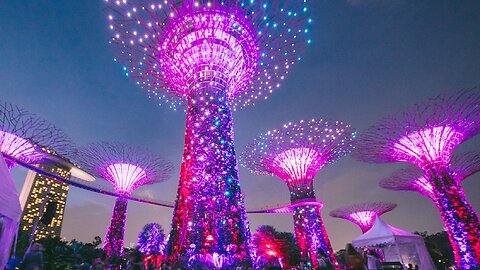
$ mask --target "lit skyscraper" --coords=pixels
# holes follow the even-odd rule
[[[20,197],[23,212],[20,224],[20,230],[26,231],[29,235],[36,223],[38,223],[35,234],[35,240],[47,237],[60,237],[61,233],[64,212],[69,188],[68,184],[63,183],[50,179],[42,175],[29,170]],[[41,165],[41,169],[45,171],[62,177],[69,180],[71,175],[68,168],[56,165]],[[46,217],[51,214],[51,218]],[[41,219],[43,215],[45,218]]]

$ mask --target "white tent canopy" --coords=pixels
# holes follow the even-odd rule
[[[419,269],[426,270],[434,270],[436,269],[426,248],[423,238],[419,235],[413,234],[392,226],[386,223],[377,216],[372,228],[357,238],[352,241],[353,246],[357,248],[364,248],[368,247],[381,249],[383,253],[386,262],[401,262],[404,266],[410,264],[419,266]]]
[[[22,214],[18,194],[14,182],[6,165],[3,155],[0,154],[0,224],[1,222],[0,231],[0,269],[3,269],[8,260],[10,251],[14,237],[18,229],[19,222]]]

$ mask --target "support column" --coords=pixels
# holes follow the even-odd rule
[[[117,197],[112,215],[111,224],[107,231],[103,248],[106,252],[108,258],[113,257],[118,257],[123,255],[124,247],[124,233],[126,221],[127,209],[128,200],[121,197]]]
[[[301,253],[301,258],[310,260],[315,268],[318,266],[317,253],[318,249],[322,250],[330,261],[336,266],[337,262],[326,231],[324,225],[319,206],[309,205],[294,207],[294,228],[296,237]],[[312,186],[307,189],[291,191],[291,203],[293,204],[301,201],[316,200]]]
[[[461,269],[476,269],[480,268],[480,223],[477,215],[472,207],[466,199],[463,189],[448,172],[442,172],[432,177],[433,181],[436,200],[436,205],[439,210],[452,247],[453,248],[457,265]]]
[[[224,266],[234,266],[244,262],[251,264],[249,245],[250,233],[238,177],[236,156],[234,150],[232,113],[225,96],[225,91],[214,87],[215,83],[209,81],[200,83],[199,89],[189,101],[186,121],[185,144],[184,155],[182,161],[181,173],[170,238],[167,249],[169,258],[173,263],[187,264],[191,266],[199,265]]]

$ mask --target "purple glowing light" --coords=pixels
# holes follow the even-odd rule
[[[233,141],[233,124],[232,111],[253,104],[260,98],[272,92],[288,74],[291,67],[300,60],[299,53],[311,41],[308,37],[310,33],[307,1],[181,1],[169,0],[148,4],[138,1],[107,1],[107,10],[112,43],[117,49],[117,60],[122,63],[125,75],[130,77],[154,99],[168,104],[174,109],[187,103],[187,114],[184,155],[182,162],[180,182],[175,208],[170,241],[168,246],[169,260],[176,263],[183,258],[187,258],[186,266],[212,260],[214,253],[219,258],[228,258],[221,264],[230,266],[249,261],[249,230],[238,179],[237,165]],[[212,241],[205,241],[206,237],[211,235],[215,236]]]
[[[0,151],[4,154],[6,154],[10,156],[28,163],[32,163],[40,161],[44,157],[44,153],[38,151],[36,147],[29,141],[18,136],[14,134],[6,132],[0,130]]]
[[[302,204],[307,201],[316,201],[313,186],[313,180],[316,174],[322,167],[335,161],[348,154],[353,148],[353,142],[356,134],[353,128],[339,121],[329,121],[321,119],[307,121],[301,121],[297,123],[291,123],[284,125],[282,129],[270,131],[255,138],[253,142],[247,145],[246,149],[241,156],[241,163],[253,173],[264,175],[276,175],[286,183],[290,191],[290,198],[293,206],[295,232],[301,251],[302,257],[311,259],[314,266],[317,266],[316,249],[321,248],[333,263],[335,258],[326,232],[324,228],[319,205]]]
[[[358,226],[367,227],[371,227],[372,221],[374,218],[376,213],[373,211],[359,211],[361,212],[351,213],[349,217],[355,220],[361,225]]]
[[[393,145],[394,150],[399,161],[408,161],[423,168],[424,164],[431,164],[433,163],[442,166],[448,166],[451,155],[455,147],[463,141],[463,134],[447,126],[440,126],[436,127],[432,127],[413,132],[399,139],[398,142]]]
[[[395,171],[388,177],[381,180],[379,184],[382,188],[393,190],[415,191],[431,199],[435,202],[435,196],[433,183],[421,170],[414,166],[409,165],[405,168]],[[468,152],[462,153],[453,154],[449,167],[452,176],[459,185],[460,183],[470,176],[480,171],[480,152]]]
[[[128,195],[135,189],[136,183],[138,183],[147,176],[145,170],[138,166],[130,164],[120,163],[110,165],[105,168],[105,174],[114,185],[115,191],[122,194]]]
[[[413,183],[412,183],[418,191],[427,196],[431,198],[434,198],[434,193],[432,184],[423,176],[413,180]]]
[[[104,247],[108,257],[113,257],[122,256],[124,248],[123,243],[128,201],[123,196],[129,196],[138,186],[158,183],[166,180],[171,176],[172,167],[171,163],[147,151],[118,143],[103,143],[90,144],[80,149],[77,161],[83,168],[93,175],[104,178],[113,185],[116,193],[122,196],[117,197],[111,221],[111,225],[107,230]]]
[[[313,207],[318,207],[320,210],[323,206],[323,203],[314,199],[310,198],[305,199],[301,200],[296,200],[295,202],[288,205],[273,207],[264,208],[264,209],[246,211],[250,214],[259,213],[278,213],[282,214],[287,213],[294,213],[294,212],[296,208],[308,206]]]
[[[170,89],[188,98],[189,96],[202,89],[198,83],[200,81],[210,81],[213,77],[220,82],[227,91],[226,97],[231,100],[240,92],[245,91],[257,70],[260,57],[260,52],[251,22],[241,15],[241,10],[233,10],[217,7],[217,10],[213,9],[206,13],[193,13],[182,16],[177,22],[166,29],[160,41],[162,48],[159,52],[160,64],[160,69],[169,76],[164,78]],[[186,32],[185,25],[189,25],[190,29]]]
[[[404,161],[415,165],[423,172],[414,177],[405,178],[409,173],[404,171],[386,180],[382,180],[381,186],[398,190],[414,190],[432,198],[440,213],[454,251],[457,265],[460,269],[476,269],[480,267],[480,221],[475,211],[466,199],[462,188],[459,184],[459,179],[465,174],[464,170],[452,171],[450,159],[456,146],[480,132],[480,95],[477,89],[462,90],[450,96],[439,96],[422,104],[417,104],[404,113],[382,119],[379,123],[371,127],[360,136],[357,150],[353,155],[359,160],[376,163]]]
[[[29,164],[37,164],[41,162],[49,156],[55,156],[66,157],[72,155],[77,151],[72,141],[67,137],[65,133],[36,115],[14,105],[0,101],[0,150],[2,154],[13,158],[21,162]],[[9,169],[16,164],[12,161],[6,159]]]
[[[107,15],[111,38],[110,42],[117,48],[117,60],[121,62],[126,76],[133,78],[136,84],[144,88],[149,96],[169,104],[174,109],[204,90],[198,83],[204,81],[208,81],[225,89],[228,102],[232,105],[234,110],[254,103],[261,97],[271,93],[288,74],[291,68],[302,58],[297,55],[312,41],[309,37],[311,21],[307,16],[309,9],[306,1],[210,1],[206,2],[189,0],[179,2],[170,0],[148,5],[141,2],[129,1],[107,1]]]
[[[301,121],[298,123],[291,123],[284,125],[282,129],[275,130],[262,134],[251,143],[247,145],[246,149],[242,154],[241,159],[242,165],[246,167],[253,173],[264,175],[276,175],[285,181],[293,193],[299,189],[312,188],[313,179],[318,171],[324,166],[334,162],[349,153],[353,148],[353,141],[356,135],[354,129],[340,121],[332,121],[320,119],[313,119],[309,121]]]
[[[330,212],[330,216],[338,218],[342,218],[350,221],[354,223],[359,226],[363,233],[364,233],[370,229],[375,221],[377,216],[380,216],[385,213],[391,211],[396,208],[397,205],[395,203],[387,202],[372,202],[366,203],[357,204],[342,208],[337,209]]]
[[[91,174],[103,178],[111,183],[117,193],[128,196],[137,188],[142,185],[152,184],[165,181],[170,177],[172,169],[172,164],[161,157],[145,150],[118,143],[112,143],[102,142],[100,143],[94,143],[81,148],[77,160],[80,165]]]
[[[310,148],[295,148],[293,149],[289,149],[275,157],[273,163],[284,171],[282,174],[289,175],[288,181],[298,181],[302,179],[308,178],[308,173],[313,163],[320,159],[319,154],[314,150]]]

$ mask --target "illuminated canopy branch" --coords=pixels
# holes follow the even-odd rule
[[[415,165],[424,170],[446,167],[450,162],[451,155],[456,146],[480,132],[480,95],[477,89],[470,89],[461,91],[450,96],[439,96],[421,104],[417,104],[405,112],[383,119],[360,135],[357,149],[352,155],[360,160],[375,163],[405,161]]]
[[[395,171],[388,177],[381,180],[379,184],[382,188],[393,190],[402,190],[415,191],[434,200],[435,200],[433,185],[430,180],[427,179],[421,170],[413,166],[408,166],[408,167]],[[450,169],[457,183],[460,183],[470,176],[480,171],[480,152],[465,152],[467,153],[455,154],[453,155]]]
[[[383,181],[382,186],[394,189],[405,189],[417,191],[433,199],[440,213],[451,244],[453,248],[457,265],[461,269],[478,269],[480,265],[480,241],[479,220],[477,214],[466,198],[462,188],[458,182],[458,177],[465,177],[469,174],[461,170],[457,176],[450,168],[452,153],[459,144],[480,132],[480,92],[476,89],[461,91],[450,96],[439,96],[424,103],[415,106],[403,113],[383,119],[377,124],[371,127],[359,137],[358,148],[353,155],[359,160],[376,163],[401,161],[411,163],[422,170],[422,175],[408,170],[399,171],[389,179]]]
[[[191,0],[179,1],[169,0],[146,3],[138,1],[119,1],[107,0],[107,15],[111,32],[111,41],[117,50],[115,61],[122,62],[125,75],[129,76],[153,98],[162,100],[173,108],[193,97],[204,88],[199,86],[200,82],[209,81],[213,87],[226,90],[228,99],[236,109],[253,103],[259,98],[272,92],[289,72],[291,66],[300,60],[299,53],[310,41],[309,37],[311,20],[306,16],[308,10],[306,1],[277,1],[219,0],[203,1]]]
[[[345,219],[350,221],[358,225],[363,232],[368,231],[372,226],[376,218],[376,216],[380,216],[385,213],[391,211],[396,208],[397,204],[389,202],[372,202],[368,203],[355,204],[347,207],[337,209],[330,212],[330,216]]]
[[[353,148],[353,143],[356,133],[352,127],[340,121],[330,121],[322,119],[318,120],[314,119],[309,121],[301,121],[298,123],[290,123],[277,130],[270,131],[255,138],[253,142],[247,145],[246,149],[241,156],[241,164],[248,168],[252,173],[263,175],[276,175],[285,181],[290,189],[301,187],[310,187],[317,172],[324,166],[331,163],[348,154]]]
[[[133,190],[142,185],[147,185],[168,180],[172,172],[172,164],[159,156],[142,149],[137,148],[118,143],[101,142],[88,145],[80,149],[78,162],[81,166],[92,174],[103,178],[112,183],[116,192],[125,195],[130,195]]]
[[[2,153],[29,164],[33,164],[41,162],[48,154],[54,155],[58,155],[62,157],[70,156],[75,153],[76,149],[71,139],[62,131],[38,116],[27,111],[22,108],[16,106],[5,102],[0,102],[0,150]],[[10,162],[9,166],[14,166]]]

